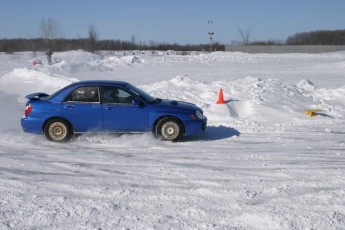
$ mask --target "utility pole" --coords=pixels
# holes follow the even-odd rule
[[[214,32],[212,32],[212,26],[214,22],[214,20],[209,20],[208,22],[210,29],[209,31],[211,32],[208,32],[210,45],[210,52],[212,52],[212,47],[213,37],[212,37],[214,34]]]

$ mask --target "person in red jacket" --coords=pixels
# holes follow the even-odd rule
[[[47,61],[50,66],[52,63],[52,56],[53,52],[49,49],[47,50],[46,51]]]

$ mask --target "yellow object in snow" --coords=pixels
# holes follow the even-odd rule
[[[311,117],[313,116],[320,115],[319,113],[323,111],[324,110],[304,110],[304,113]]]

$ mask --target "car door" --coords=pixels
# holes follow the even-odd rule
[[[148,126],[148,111],[147,107],[143,104],[135,105],[131,103],[136,97],[130,93],[126,90],[122,88],[111,86],[101,86],[100,89],[104,121],[104,130],[111,132],[145,132],[151,130]]]
[[[89,131],[93,132],[102,131],[103,129],[103,121],[102,108],[100,103],[99,92],[99,86],[83,86],[77,88],[71,92],[66,101],[62,103],[62,112],[66,119],[70,121],[76,133],[77,132],[85,132]]]

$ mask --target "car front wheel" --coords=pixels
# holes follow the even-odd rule
[[[49,121],[48,121],[46,125],[44,127],[44,133],[46,137],[49,141],[58,142],[65,142],[71,139],[73,133],[72,129],[70,125],[67,121],[60,119],[54,119]]]
[[[182,133],[183,128],[182,127],[181,123],[176,119],[172,118],[162,118],[157,124],[155,130],[155,135],[159,138],[169,141],[174,141],[178,140]]]

